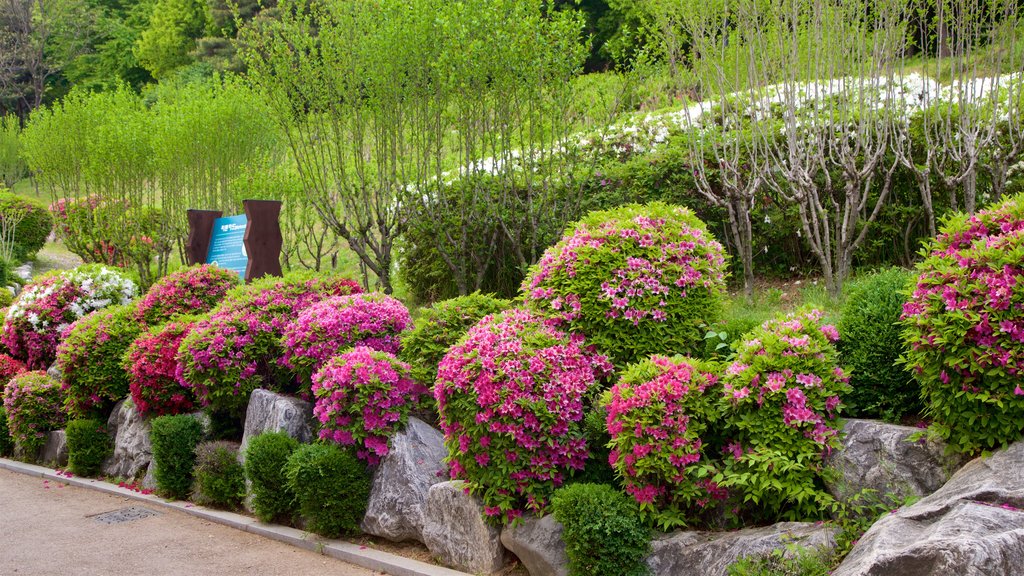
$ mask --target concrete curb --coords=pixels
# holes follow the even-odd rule
[[[169,501],[154,495],[143,494],[100,480],[59,475],[55,470],[41,466],[0,458],[0,469],[128,498],[162,508],[177,510],[192,516],[271,539],[300,548],[320,553],[357,566],[395,576],[471,576],[466,573],[430,564],[339,540],[325,539],[304,531],[279,525],[262,523],[251,517],[226,511],[216,510],[180,501]]]

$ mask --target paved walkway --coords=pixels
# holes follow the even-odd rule
[[[257,576],[270,575],[302,576],[306,575],[371,576],[377,573],[308,551],[203,520],[172,510],[148,506],[143,503],[0,469],[0,576],[180,575],[184,576],[221,575]],[[156,511],[157,515],[116,524],[105,524],[91,516],[133,506]]]

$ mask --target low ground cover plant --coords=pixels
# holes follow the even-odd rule
[[[45,443],[47,432],[63,428],[65,417],[63,409],[64,397],[60,384],[41,371],[33,371],[20,374],[11,379],[4,388],[3,399],[4,409],[7,416],[7,425],[17,453],[28,460],[34,460]]]

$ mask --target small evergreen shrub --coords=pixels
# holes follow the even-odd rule
[[[904,308],[903,320],[906,364],[920,384],[928,416],[934,420],[933,426],[954,449],[967,453],[996,448],[1019,440],[1024,432],[1024,389],[1022,385],[1020,360],[1024,355],[1024,291],[1020,288],[1024,271],[1024,195],[1016,195],[973,216],[959,215],[945,221],[937,238],[926,247],[927,257],[917,265],[917,282]]]
[[[14,443],[10,433],[6,411],[3,407],[2,401],[0,403],[0,456],[6,457],[12,455],[14,448]]]
[[[122,364],[128,376],[129,390],[133,402],[142,416],[156,416],[188,413],[194,409],[195,398],[191,389],[182,385],[177,378],[179,366],[177,352],[182,341],[194,326],[196,318],[179,316],[177,319],[151,329],[136,338],[125,353]]]
[[[607,485],[579,483],[567,486],[556,491],[552,497],[551,508],[556,520],[564,526],[563,536],[569,563],[569,576],[643,576],[649,573],[645,560],[650,548],[650,533],[635,503],[622,493]]]
[[[68,470],[79,476],[91,477],[98,474],[104,461],[112,452],[112,441],[103,421],[94,419],[68,421],[66,428],[66,434],[68,450]]]
[[[3,189],[0,185],[0,214],[6,219],[18,222],[14,232],[13,257],[19,261],[25,261],[34,256],[45,244],[47,239],[53,228],[53,219],[46,207],[36,202],[16,195]]]
[[[64,427],[65,419],[63,410],[64,396],[59,383],[48,376],[42,371],[34,371],[20,374],[11,379],[4,388],[3,401],[10,436],[14,443],[16,450],[25,458],[34,459],[40,450],[44,446],[47,432]]]
[[[101,416],[107,414],[114,404],[129,394],[128,375],[122,364],[122,357],[143,328],[135,318],[133,306],[115,306],[93,312],[72,324],[57,350],[57,364],[61,372],[66,395],[66,412],[75,417],[84,417],[91,414]]]
[[[183,315],[198,315],[209,311],[223,299],[226,293],[241,282],[237,273],[213,265],[203,264],[184,269],[170,274],[156,281],[137,303],[136,317],[145,324],[154,326]]]
[[[329,444],[313,444],[301,446],[291,454],[285,466],[285,475],[290,489],[296,496],[300,513],[306,519],[309,530],[326,537],[334,538],[344,534],[357,534],[368,503],[371,485],[371,478],[363,463],[351,452]]]
[[[156,464],[155,477],[158,491],[164,496],[178,500],[187,498],[191,490],[196,459],[196,447],[203,438],[203,431],[199,422],[190,415],[157,416],[151,423],[151,437],[153,458]]]
[[[345,446],[354,446],[358,457],[375,467],[387,453],[390,438],[405,425],[410,409],[416,406],[427,391],[423,386],[411,378],[409,365],[400,361],[388,352],[381,352],[366,346],[357,347],[331,359],[313,377],[312,391],[316,399],[314,415],[321,424],[319,438]]]
[[[238,509],[244,500],[246,493],[244,469],[237,459],[238,443],[223,441],[213,441],[199,444],[195,449],[196,456],[194,472],[194,486],[193,497],[198,504],[230,509]]]
[[[920,388],[910,374],[897,362],[904,348],[900,318],[906,298],[904,294],[910,282],[910,275],[904,270],[895,268],[873,274],[854,284],[848,292],[837,327],[841,337],[838,346],[843,365],[850,369],[851,391],[844,398],[847,412],[853,417],[876,418],[899,423],[903,416],[918,414],[923,408],[920,398]]]
[[[292,453],[299,448],[300,442],[283,432],[264,432],[252,438],[246,448],[244,467],[246,476],[251,484],[252,508],[258,518],[264,522],[271,522],[282,519],[289,519],[296,511],[295,493],[290,488],[284,473],[285,466]]]
[[[569,230],[559,243],[548,249],[523,282],[524,299],[528,306],[547,315],[562,329],[586,335],[588,341],[620,367],[655,353],[699,353],[703,348],[704,327],[717,320],[725,287],[725,257],[721,246],[707,230],[704,224],[688,209],[656,202],[645,205],[627,205],[611,210],[591,213]]]
[[[6,354],[0,354],[0,385],[4,385],[12,378],[17,375],[27,371],[27,369],[24,363]]]
[[[543,511],[552,491],[563,483],[571,470],[582,470],[589,453],[581,422],[585,404],[597,390],[598,381],[611,372],[607,359],[583,347],[582,337],[569,335],[545,323],[543,318],[525,310],[517,309],[486,318],[469,331],[465,339],[451,349],[440,364],[434,391],[445,439],[450,477],[467,481],[468,487],[482,498],[487,516],[501,523],[519,518],[524,510]]]

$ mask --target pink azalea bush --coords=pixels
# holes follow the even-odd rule
[[[285,328],[282,343],[284,353],[281,359],[282,364],[294,370],[302,382],[310,382],[311,376],[331,358],[348,348],[356,346],[367,346],[376,350],[397,354],[400,346],[399,335],[412,324],[409,311],[399,300],[380,293],[367,293],[329,298],[308,307],[290,324]]]
[[[1024,368],[1024,195],[1016,195],[971,217],[960,215],[947,220],[936,239],[926,247],[928,256],[917,265],[917,283],[903,311],[904,339],[907,345],[906,365],[921,386],[927,415],[934,420],[934,428],[958,450],[965,452],[991,449],[1017,441],[1024,435],[1024,391],[1022,375]]]
[[[388,452],[388,440],[406,423],[410,409],[416,406],[428,390],[411,378],[409,365],[400,361],[391,353],[360,345],[348,351],[333,357],[313,375],[312,391],[316,399],[314,414],[321,424],[319,438],[345,446],[355,446],[358,458],[375,467]]]
[[[543,511],[552,492],[563,483],[570,471],[582,469],[589,453],[581,423],[585,403],[612,367],[605,357],[584,346],[582,338],[545,324],[543,317],[522,309],[516,309],[486,317],[449,351],[440,364],[434,390],[448,454],[450,477],[467,481],[469,489],[483,498],[486,514],[498,521],[512,521],[526,510]]]
[[[192,390],[182,385],[176,377],[178,366],[177,352],[181,342],[191,330],[196,322],[195,318],[178,316],[175,320],[154,328],[142,334],[132,342],[123,359],[123,367],[128,374],[129,390],[132,401],[142,416],[174,415],[191,412],[195,406],[195,399]]]
[[[558,328],[585,335],[588,341],[620,367],[654,353],[697,353],[703,346],[704,327],[717,319],[725,286],[725,258],[722,247],[707,230],[704,224],[688,209],[657,202],[645,205],[627,205],[608,211],[592,212],[568,231],[560,242],[546,251],[524,280],[522,290],[526,305],[550,318]]]
[[[12,305],[8,308],[0,340],[14,357],[25,362],[30,369],[46,369],[54,360],[58,343],[64,330],[74,322],[90,312],[112,305],[127,304],[137,295],[137,287],[130,279],[114,269],[98,265],[86,265],[73,269],[44,275],[27,284]]]
[[[181,315],[201,314],[209,311],[222,300],[228,291],[241,282],[237,273],[212,265],[204,264],[187,268],[167,275],[155,282],[137,304],[137,317],[147,325],[155,326]]]
[[[60,383],[47,376],[44,371],[32,371],[17,375],[6,384],[3,391],[3,404],[7,417],[9,433],[21,455],[31,459],[36,456],[45,443],[46,432],[62,428],[65,421],[63,406],[64,400]]]

